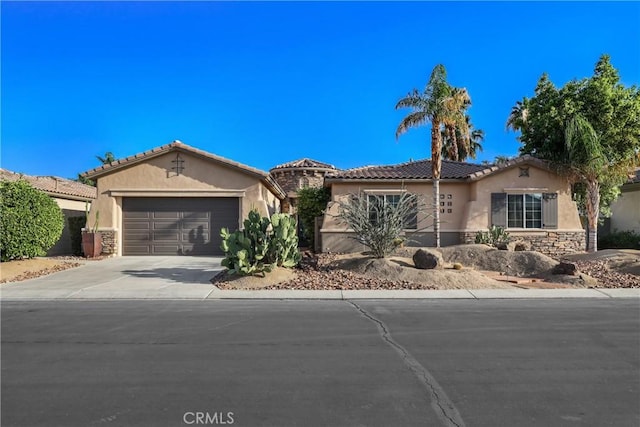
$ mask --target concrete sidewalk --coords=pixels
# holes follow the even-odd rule
[[[561,298],[640,298],[640,289],[517,289],[443,290],[261,290],[220,290],[209,282],[222,269],[220,257],[168,257],[118,257],[95,262],[88,262],[80,267],[21,282],[0,284],[0,300],[174,300],[235,299],[314,299],[337,300],[372,299],[496,299]]]

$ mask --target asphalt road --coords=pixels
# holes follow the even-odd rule
[[[640,299],[555,300],[468,300],[344,301],[114,301],[2,302],[2,343],[1,426],[176,426],[199,425],[280,426],[595,426],[635,427],[640,425]]]

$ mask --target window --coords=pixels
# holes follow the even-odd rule
[[[392,208],[396,208],[400,202],[402,195],[400,194],[386,194],[374,195],[370,194],[368,197],[368,201],[369,219],[373,225],[377,223],[381,215],[384,215],[385,210]],[[412,198],[413,208],[411,212],[405,217],[404,224],[404,229],[417,229],[417,199]]]
[[[511,194],[507,195],[507,228],[542,228],[542,194],[535,193],[533,194]]]

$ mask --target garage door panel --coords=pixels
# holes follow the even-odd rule
[[[222,255],[221,245],[220,228],[225,227],[234,230],[238,228],[239,198],[123,198],[123,243],[124,255]]]
[[[126,221],[125,226],[125,228],[133,232],[133,231],[142,230],[149,230],[151,225],[149,222],[130,221]]]
[[[131,212],[127,212],[127,218],[130,219],[141,219],[145,220],[150,218],[150,212],[146,212],[130,211]]]
[[[165,212],[159,211],[161,212],[153,212],[153,219],[161,219],[159,220],[166,219],[171,219],[176,220],[180,219],[180,212]]]

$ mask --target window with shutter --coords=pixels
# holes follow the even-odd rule
[[[548,229],[554,229],[558,228],[558,210],[557,193],[544,193],[542,199],[542,214],[543,228]]]
[[[492,193],[491,198],[491,226],[506,227],[507,223],[507,214],[506,197],[506,193]]]

